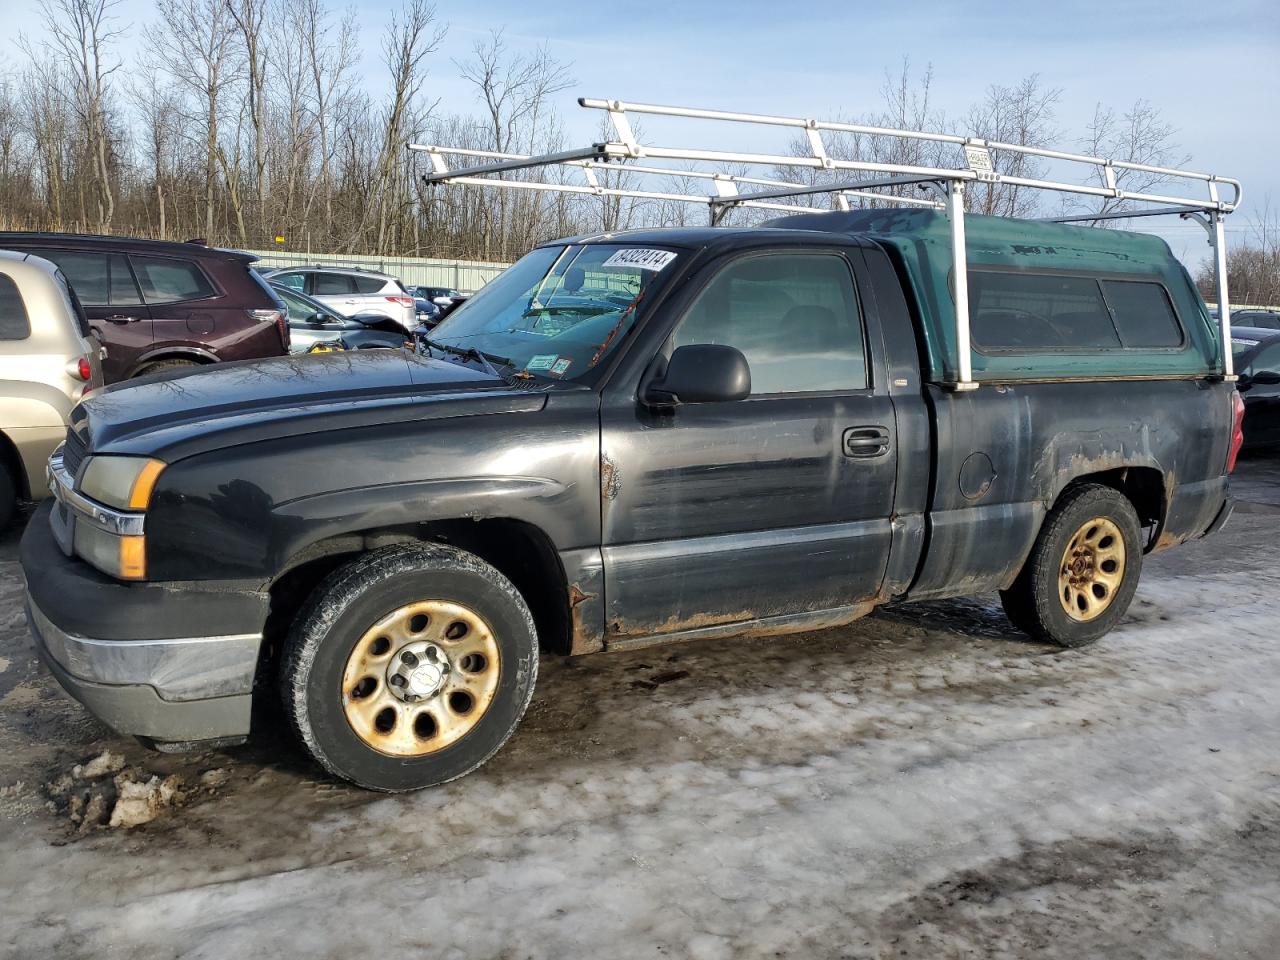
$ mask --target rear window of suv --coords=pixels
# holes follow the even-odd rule
[[[148,304],[163,303],[201,299],[216,295],[216,291],[201,269],[192,262],[167,258],[133,255],[129,257],[143,294]]]
[[[356,290],[359,294],[375,294],[381,292],[386,286],[388,281],[384,278],[359,276],[354,278]]]
[[[312,279],[312,294],[317,296],[334,295],[341,295],[353,293],[355,288],[351,277],[343,274],[325,273],[315,273]]]
[[[0,274],[0,340],[14,341],[27,339],[31,332],[29,317],[24,301],[14,280],[6,274]]]
[[[1161,283],[1139,280],[1122,280],[1098,277],[971,269],[969,273],[971,325],[975,346],[987,352],[1021,353],[1044,352],[1086,352],[1102,350],[1179,348],[1184,342],[1183,332],[1168,295]]]

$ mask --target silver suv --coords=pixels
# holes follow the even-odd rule
[[[18,499],[40,499],[47,495],[46,467],[49,456],[66,436],[69,412],[86,392],[102,385],[100,347],[91,334],[83,310],[61,271],[51,261],[24,253],[0,250],[0,530],[11,521]]]
[[[318,267],[287,268],[263,272],[270,282],[292,288],[336,309],[341,314],[375,314],[388,317],[404,326],[410,332],[417,323],[415,300],[398,279],[390,275],[354,268]]]

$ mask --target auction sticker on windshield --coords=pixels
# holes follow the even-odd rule
[[[656,249],[627,248],[618,251],[611,256],[601,265],[605,268],[614,267],[626,267],[652,271],[660,271],[678,255],[674,252]]]

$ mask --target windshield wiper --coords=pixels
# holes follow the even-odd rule
[[[495,363],[514,370],[515,364],[511,359],[481,351],[476,348],[463,348],[439,342],[424,336],[419,339],[429,348],[435,348],[445,353],[476,361],[482,365],[486,371],[505,382],[510,383],[511,374],[503,372],[496,367]]]

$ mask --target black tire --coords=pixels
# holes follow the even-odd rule
[[[17,482],[8,464],[4,459],[0,459],[0,531],[6,530],[12,522],[16,513],[18,496],[18,487]]]
[[[1132,503],[1116,489],[1099,484],[1080,484],[1066,490],[1047,517],[1023,569],[1012,586],[1000,594],[1005,613],[1012,624],[1035,639],[1067,648],[1083,646],[1096,640],[1113,629],[1127,611],[1140,579],[1142,560],[1142,538],[1140,522]],[[1067,551],[1078,532],[1093,519],[1108,519],[1119,531],[1123,541],[1123,568],[1118,586],[1108,592],[1104,591],[1105,608],[1091,619],[1081,620],[1068,613],[1067,606],[1070,601],[1059,594],[1062,573]]]
[[[133,377],[138,377],[161,373],[198,368],[205,365],[197,361],[182,359],[166,359],[145,365],[135,373]]]
[[[392,792],[419,789],[443,783],[471,772],[493,756],[514,732],[530,701],[536,680],[538,661],[537,633],[526,602],[509,580],[493,567],[466,551],[439,544],[403,544],[371,552],[334,571],[321,583],[300,612],[283,650],[279,679],[284,712],[307,751],[330,773],[369,789]],[[423,756],[394,756],[376,749],[358,734],[343,709],[350,696],[343,690],[343,675],[357,645],[375,623],[401,608],[422,601],[442,601],[465,605],[488,624],[498,655],[498,675],[491,701],[461,738]]]

